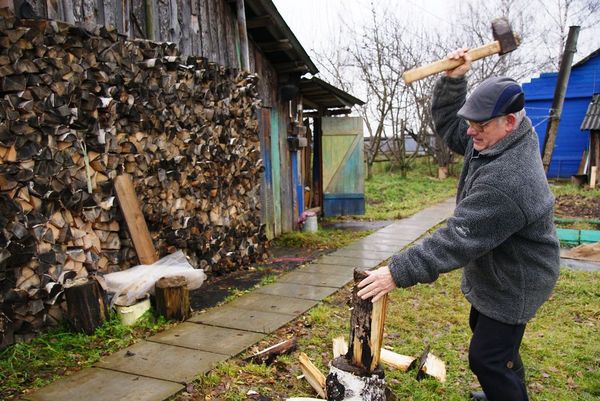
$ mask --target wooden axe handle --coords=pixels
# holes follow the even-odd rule
[[[445,59],[404,72],[402,77],[406,84],[409,84],[415,81],[422,79],[440,72],[455,68],[464,63],[461,61],[463,60]],[[473,61],[495,54],[499,54],[501,50],[499,41],[495,41],[480,47],[472,49],[467,52],[471,57]]]

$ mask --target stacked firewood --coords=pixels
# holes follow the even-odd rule
[[[57,21],[19,20],[3,10],[0,17],[0,299],[6,320],[12,321],[18,334],[61,320],[60,286],[66,277],[83,277],[97,272],[106,273],[139,264],[115,197],[112,179],[122,173],[130,173],[155,245],[161,256],[182,248],[196,266],[217,273],[242,267],[266,255],[266,238],[260,222],[259,185],[262,168],[258,140],[256,76],[223,68],[202,58],[182,58],[174,45],[125,40],[114,31],[100,26],[92,32]]]

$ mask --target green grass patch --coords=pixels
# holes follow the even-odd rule
[[[555,197],[558,197],[562,195],[569,195],[567,196],[578,195],[587,198],[600,198],[600,187],[592,189],[588,187],[581,187],[574,185],[568,181],[550,180],[550,187]]]
[[[90,366],[102,357],[132,344],[138,339],[152,335],[170,325],[162,317],[156,318],[148,311],[135,325],[130,327],[122,325],[115,314],[90,336],[80,333],[71,332],[65,327],[56,328],[41,334],[28,343],[18,343],[5,349],[0,352],[0,399],[5,400],[11,399],[25,390],[40,387],[48,384],[69,372]]]
[[[313,233],[298,231],[283,234],[272,241],[275,246],[283,247],[298,248],[323,249],[332,249],[345,246],[373,232],[369,230],[354,231],[335,229],[321,229]]]
[[[596,400],[600,395],[600,329],[599,318],[600,274],[563,269],[553,295],[527,327],[521,350],[526,369],[530,398],[536,400],[571,401],[575,399],[586,401]],[[469,305],[460,291],[460,270],[442,276],[434,283],[391,292],[387,316],[384,346],[402,354],[417,356],[428,343],[433,353],[446,361],[448,381],[442,384],[430,377],[417,382],[414,372],[400,372],[386,367],[386,380],[399,400],[428,401],[461,401],[467,399],[468,392],[478,387],[477,380],[468,368],[467,353],[471,333],[468,324]],[[217,369],[196,382],[193,391],[173,397],[178,401],[218,399],[231,401],[245,399],[249,390],[274,399],[284,399],[288,397],[315,397],[315,393],[301,376],[296,357],[299,351],[305,352],[320,370],[326,374],[331,357],[331,340],[338,335],[348,336],[350,315],[347,302],[350,292],[347,287],[327,299],[298,319],[269,337],[261,346],[266,347],[294,334],[300,337],[298,351],[292,355],[281,357],[270,367],[259,368],[253,364],[247,364],[240,359],[233,359],[220,365]]]
[[[412,215],[418,211],[456,195],[457,177],[450,177],[444,180],[439,180],[431,175],[425,158],[419,158],[405,176],[400,172],[388,169],[378,169],[373,175],[372,179],[365,181],[366,212],[364,216],[355,216],[359,219],[376,220],[399,219]]]

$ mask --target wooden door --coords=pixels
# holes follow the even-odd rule
[[[324,216],[347,215],[358,215],[365,213],[364,183],[363,131],[362,117],[322,117],[322,164],[323,210]]]

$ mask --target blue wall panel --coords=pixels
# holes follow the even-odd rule
[[[576,173],[583,153],[589,143],[589,133],[579,129],[588,106],[594,93],[600,93],[600,54],[581,65],[573,67],[568,85],[551,164],[548,174],[550,178],[558,177],[567,178]],[[544,141],[547,124],[557,79],[558,73],[545,73],[523,85],[526,101],[526,110],[537,132],[541,147]]]

